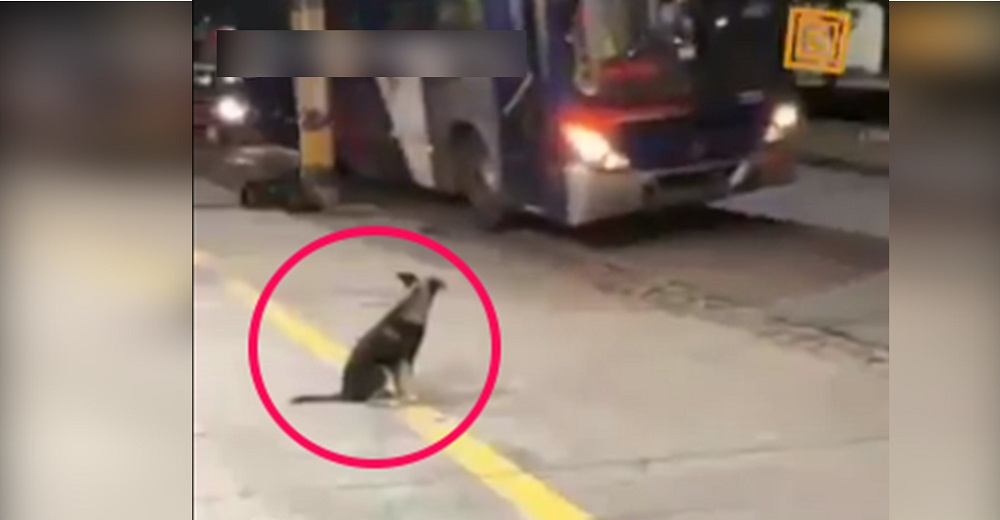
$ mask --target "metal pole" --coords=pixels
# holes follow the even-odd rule
[[[293,77],[299,125],[300,176],[303,185],[311,197],[324,208],[336,205],[339,199],[335,184],[335,163],[334,130],[330,110],[331,92],[329,79],[325,77]],[[291,25],[293,30],[320,31],[325,30],[325,9],[324,0],[292,0]]]

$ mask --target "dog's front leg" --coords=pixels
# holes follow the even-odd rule
[[[403,404],[405,400],[404,398],[406,385],[403,373],[403,368],[399,365],[386,368],[393,391],[387,403],[391,407],[397,407]]]
[[[413,367],[408,361],[403,361],[398,366],[394,372],[396,376],[396,385],[399,399],[406,402],[415,402],[417,398],[413,384]]]
[[[395,407],[397,404],[397,395],[399,391],[397,385],[396,370],[388,366],[381,365],[377,367],[381,376],[381,386],[371,397],[369,404],[374,406],[385,407]]]

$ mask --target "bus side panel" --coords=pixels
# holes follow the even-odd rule
[[[525,78],[496,78],[498,102],[501,109],[512,103],[509,112],[500,116],[501,123],[499,132],[504,162],[504,172],[505,186],[509,197],[520,205],[541,211],[547,215],[552,209],[549,204],[551,187],[541,159],[544,155],[544,135],[545,110],[540,97],[536,76],[523,94],[517,91]]]
[[[517,1],[489,2],[485,13],[488,26],[493,30],[517,31],[516,35],[524,39],[528,69],[532,75],[524,77],[494,77],[494,94],[499,113],[499,140],[503,159],[504,186],[507,198],[518,207],[548,215],[555,209],[549,204],[551,187],[541,160],[544,155],[544,134],[545,112],[541,88],[545,81],[539,81],[541,57],[540,52],[544,47],[536,18],[535,8],[540,0],[523,0]]]
[[[549,188],[540,160],[541,142],[538,137],[544,111],[539,103],[537,77],[531,78],[530,89],[520,93],[529,77],[493,77],[493,98],[497,108],[498,136],[502,165],[504,192],[510,203],[520,209],[528,209],[548,215],[552,208],[548,207]],[[484,20],[490,30],[515,31],[516,35],[525,39],[525,47],[529,54],[525,56],[531,72],[537,72],[538,56],[537,25],[532,17],[536,3],[543,0],[510,0],[488,1],[484,2]]]
[[[343,77],[333,79],[332,98],[332,114],[336,123],[335,136],[338,158],[342,164],[357,176],[390,181],[413,182],[413,178],[400,142],[394,137],[394,127],[391,110],[376,77],[363,77],[351,78]],[[393,0],[340,0],[333,2],[326,0],[328,27],[335,29],[374,30],[392,30]]]
[[[351,173],[364,177],[392,181],[407,182],[411,179],[402,149],[392,135],[392,121],[375,78],[369,77],[354,78],[333,78],[331,110],[335,123],[334,133],[338,159]]]
[[[486,142],[492,157],[498,162],[502,175],[502,188],[505,198],[516,208],[544,206],[547,199],[547,187],[538,160],[539,143],[537,139],[539,108],[536,91],[524,97],[515,110],[505,116],[501,111],[517,94],[524,78],[426,78],[428,107],[438,184],[444,190],[457,191],[458,172],[451,171],[449,139],[456,125],[464,122],[472,125]],[[523,18],[525,10],[530,13],[535,2],[528,0],[524,3],[503,1],[483,1],[482,29],[511,31],[524,29],[524,25],[515,22],[515,18]],[[525,109],[525,103],[535,103],[532,109]],[[523,12],[514,12],[515,7]]]
[[[508,117],[501,116],[501,104],[509,101],[520,80],[505,78],[425,78],[425,86],[437,189],[452,193],[458,192],[459,172],[452,170],[451,154],[456,152],[451,142],[454,131],[459,124],[471,124],[487,147],[491,159],[501,168],[503,193],[511,205],[516,208],[535,207],[548,214],[554,209],[547,204],[550,199],[550,188],[538,159],[539,139],[542,134],[537,125],[527,128],[534,120],[529,119],[530,110],[516,110]],[[500,81],[514,82],[514,88],[507,85],[506,94],[499,92]],[[535,103],[535,115],[539,107],[535,98],[527,97],[525,103]]]
[[[433,161],[437,186],[442,191],[454,193],[459,189],[458,173],[452,169],[452,155],[456,150],[452,149],[452,134],[458,124],[469,124],[475,129],[487,148],[492,160],[502,165],[502,157],[498,130],[499,120],[492,78],[468,77],[470,78],[424,78],[426,107],[433,149]]]

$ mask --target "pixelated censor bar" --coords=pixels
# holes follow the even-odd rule
[[[240,31],[220,32],[218,44],[218,75],[229,77],[461,77],[523,77],[527,71],[527,48],[523,33],[519,31],[290,31]]]

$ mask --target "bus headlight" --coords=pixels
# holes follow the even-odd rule
[[[609,170],[619,170],[628,168],[630,164],[629,160],[615,149],[606,137],[599,132],[577,125],[567,125],[564,129],[564,135],[567,142],[579,160],[588,166]]]
[[[800,120],[800,111],[798,106],[793,103],[781,103],[775,106],[772,112],[769,124],[764,139],[766,143],[774,143],[782,140],[786,138],[799,126]]]
[[[214,112],[217,118],[225,124],[230,125],[240,125],[245,122],[249,114],[250,108],[246,101],[234,96],[223,96],[215,103]]]

